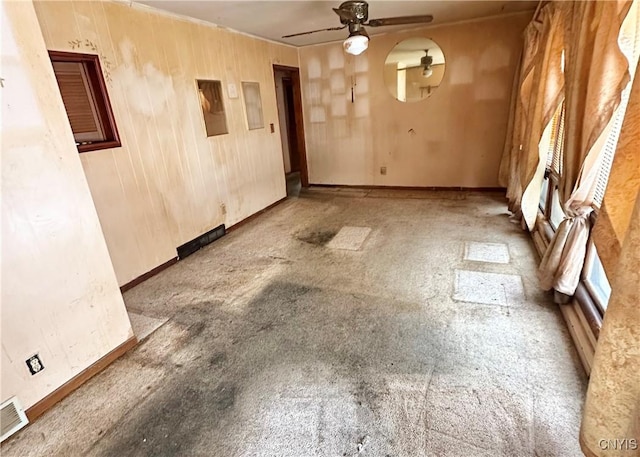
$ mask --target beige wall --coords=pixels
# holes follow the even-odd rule
[[[299,53],[303,91],[305,130],[310,179],[310,183],[364,185],[498,187],[498,169],[506,132],[512,81],[522,45],[521,33],[531,17],[529,13],[463,23],[430,27],[403,32],[373,36],[367,51],[358,57],[344,54],[341,43],[332,43],[301,48]],[[400,40],[420,36],[432,39],[442,48],[446,59],[445,74],[439,88],[426,100],[414,103],[403,103],[394,99],[385,86],[383,75],[386,56]],[[379,174],[382,166],[388,168],[386,177]],[[354,102],[350,101],[352,83],[354,90]]]
[[[81,154],[81,159],[100,219],[119,284],[124,284],[176,256],[176,247],[222,223],[229,226],[251,215],[286,195],[272,64],[298,66],[297,50],[214,27],[165,15],[123,3],[77,1],[73,2],[38,2],[35,6],[48,50],[99,53],[123,147]],[[229,134],[206,138],[195,78],[222,80]],[[263,101],[265,129],[247,131],[241,88],[242,80],[259,82]],[[227,83],[236,84],[238,98],[229,99]],[[269,123],[275,124],[275,133],[270,133]]]
[[[17,395],[24,407],[28,408],[133,335],[118,287],[99,222],[66,116],[32,3],[22,2],[1,2],[2,70],[3,86],[0,90],[2,110],[2,291],[1,315],[2,345],[1,400]],[[45,369],[32,377],[24,361],[36,353],[41,356]]]

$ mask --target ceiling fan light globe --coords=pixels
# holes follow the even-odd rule
[[[432,68],[425,68],[422,73],[425,78],[432,76],[433,72]]]
[[[368,47],[369,41],[368,37],[363,35],[351,35],[344,41],[343,45],[345,52],[354,55],[359,55],[365,51]]]

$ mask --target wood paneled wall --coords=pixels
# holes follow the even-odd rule
[[[72,1],[54,2],[35,2],[36,11],[48,49],[99,54],[122,143],[122,148],[84,153],[81,158],[119,283],[124,284],[176,256],[176,247],[222,223],[231,225],[251,215],[286,195],[272,63],[298,67],[298,52],[296,48],[276,44],[219,28],[159,13],[153,10],[121,3]],[[222,80],[229,134],[207,138],[195,79]],[[240,81],[259,81],[263,104],[265,129],[247,130]],[[239,98],[230,99],[227,90],[228,83],[235,84]],[[275,133],[271,133],[269,123],[275,124]]]

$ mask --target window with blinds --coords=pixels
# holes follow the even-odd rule
[[[90,86],[86,68],[84,62],[53,62],[53,67],[67,113],[76,142],[95,141],[105,141],[104,131],[96,106],[95,96]]]
[[[555,140],[557,135],[558,121],[558,116],[557,110],[553,117],[551,121],[551,134],[549,143],[548,148],[546,164],[545,169],[550,171],[552,163],[555,144]]]
[[[564,141],[565,111],[564,100],[557,108],[545,131],[550,129],[548,143],[546,163],[546,170],[541,188],[541,194],[539,202],[539,207],[546,219],[555,231],[565,216],[559,198],[558,184],[562,173],[562,168]]]
[[[564,141],[564,101],[558,107],[551,120],[551,132],[546,161],[546,170],[552,171],[560,177],[562,169],[562,156]]]
[[[621,99],[620,104],[616,110],[610,123],[608,134],[605,144],[594,192],[593,201],[594,206],[600,207],[603,200],[617,145],[620,135],[631,91],[632,82],[631,80],[621,94]],[[618,41],[621,51],[627,58],[629,62],[629,69],[632,81],[640,57],[640,9],[635,1],[623,24]]]
[[[50,51],[50,55],[54,72],[75,140],[80,152],[120,146],[115,125],[99,63],[98,56],[82,54]]]
[[[600,207],[602,203],[612,165],[615,152],[620,134],[628,100],[630,91],[630,85],[622,92],[621,102],[614,115],[608,136],[604,146],[593,198],[593,203],[596,207]]]
[[[553,137],[554,140],[552,153],[548,164],[549,168],[559,176],[562,176],[562,164],[563,160],[564,138],[565,114],[565,105],[563,101],[554,115],[555,131]]]

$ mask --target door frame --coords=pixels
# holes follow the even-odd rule
[[[300,72],[299,68],[275,64],[273,65],[274,75],[274,89],[275,87],[275,71],[282,71],[289,72],[293,85],[293,89],[295,125],[297,141],[297,148],[299,156],[300,171],[301,183],[302,187],[309,187],[308,169],[307,165],[306,148],[306,144],[304,130],[303,109],[301,91]]]

